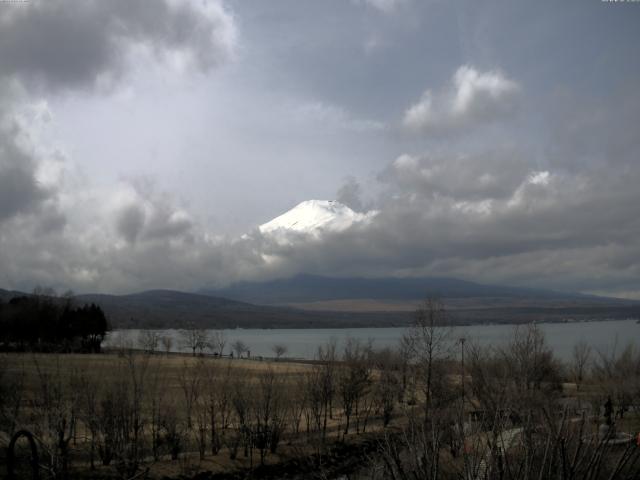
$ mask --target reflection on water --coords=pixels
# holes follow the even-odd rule
[[[227,339],[226,353],[230,352],[230,344],[239,339],[248,346],[252,356],[273,357],[272,346],[280,343],[287,347],[286,357],[312,359],[318,347],[333,338],[337,341],[339,350],[344,340],[351,337],[366,341],[371,340],[375,348],[394,347],[406,331],[406,328],[355,328],[351,329],[241,329],[223,330]],[[619,321],[601,321],[565,323],[540,324],[548,343],[560,359],[569,359],[574,345],[580,341],[585,341],[595,349],[604,352],[624,348],[629,342],[640,339],[640,325],[634,320],[621,320]],[[470,342],[475,342],[481,345],[503,345],[513,336],[515,325],[478,325],[474,326],[456,327],[451,334],[453,339],[464,337]],[[135,347],[140,330],[113,331],[104,342],[104,346],[115,346],[123,341],[132,343]],[[159,330],[160,335],[173,337],[172,351],[189,351],[181,346],[179,330]]]

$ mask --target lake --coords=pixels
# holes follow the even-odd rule
[[[375,348],[394,347],[407,330],[403,328],[355,328],[351,329],[235,329],[223,330],[227,340],[226,354],[230,352],[230,344],[239,339],[248,346],[252,356],[273,357],[272,347],[276,344],[281,344],[287,347],[286,357],[306,359],[312,359],[319,346],[325,344],[332,339],[336,340],[339,349],[346,339],[351,337],[365,341],[371,340]],[[617,320],[613,321],[599,321],[538,324],[544,332],[548,343],[553,349],[557,357],[566,360],[571,358],[573,346],[580,341],[586,341],[594,350],[609,352],[616,348],[620,350],[630,342],[640,340],[640,325],[634,320]],[[477,325],[453,328],[452,338],[465,338],[470,342],[475,342],[481,345],[491,345],[498,346],[506,344],[512,337],[516,327],[512,325]],[[125,340],[135,346],[140,330],[119,330],[110,333],[104,342],[104,346],[116,346]],[[157,330],[162,335],[173,337],[173,351],[189,351],[180,345],[180,330]]]

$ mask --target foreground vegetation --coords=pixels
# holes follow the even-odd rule
[[[533,325],[516,329],[511,343],[504,348],[480,348],[461,338],[456,344],[452,329],[436,328],[446,322],[445,312],[437,302],[427,301],[416,317],[416,323],[396,350],[375,351],[371,346],[351,339],[340,352],[330,343],[317,350],[316,361],[308,364],[138,352],[126,349],[108,355],[7,354],[1,357],[0,428],[1,464],[6,469],[8,445],[15,433],[25,429],[36,440],[40,478],[195,478],[284,478],[334,478],[347,474],[349,478],[410,479],[556,478],[560,479],[637,478],[640,471],[640,449],[634,438],[640,428],[640,355],[632,346],[620,352],[594,352],[585,344],[576,345],[573,361],[563,365],[554,358],[540,330]],[[20,438],[14,447],[16,471],[31,479],[27,435]]]

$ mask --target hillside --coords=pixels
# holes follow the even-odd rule
[[[166,290],[154,290],[128,295],[111,295],[89,294],[76,297],[79,302],[92,302],[100,304],[115,328],[177,328],[192,327],[215,328],[306,328],[376,326],[406,324],[410,317],[405,314],[388,314],[381,312],[370,314],[347,312],[311,312],[285,307],[255,305],[219,297]]]
[[[367,299],[372,300],[409,301],[419,300],[428,296],[446,299],[493,299],[500,298],[512,301],[527,299],[539,301],[575,301],[599,304],[603,302],[619,304],[620,300],[585,295],[574,293],[566,293],[547,290],[491,285],[487,285],[451,278],[353,278],[327,277],[312,275],[298,275],[293,277],[262,282],[241,282],[222,289],[201,291],[205,293],[257,304],[271,305],[339,300]]]

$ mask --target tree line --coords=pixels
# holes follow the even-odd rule
[[[103,311],[98,305],[92,304],[75,306],[71,292],[59,297],[52,291],[36,289],[33,294],[14,297],[6,303],[0,302],[0,349],[7,351],[70,352],[80,352],[85,353],[100,352],[102,342],[109,328],[107,319]]]

